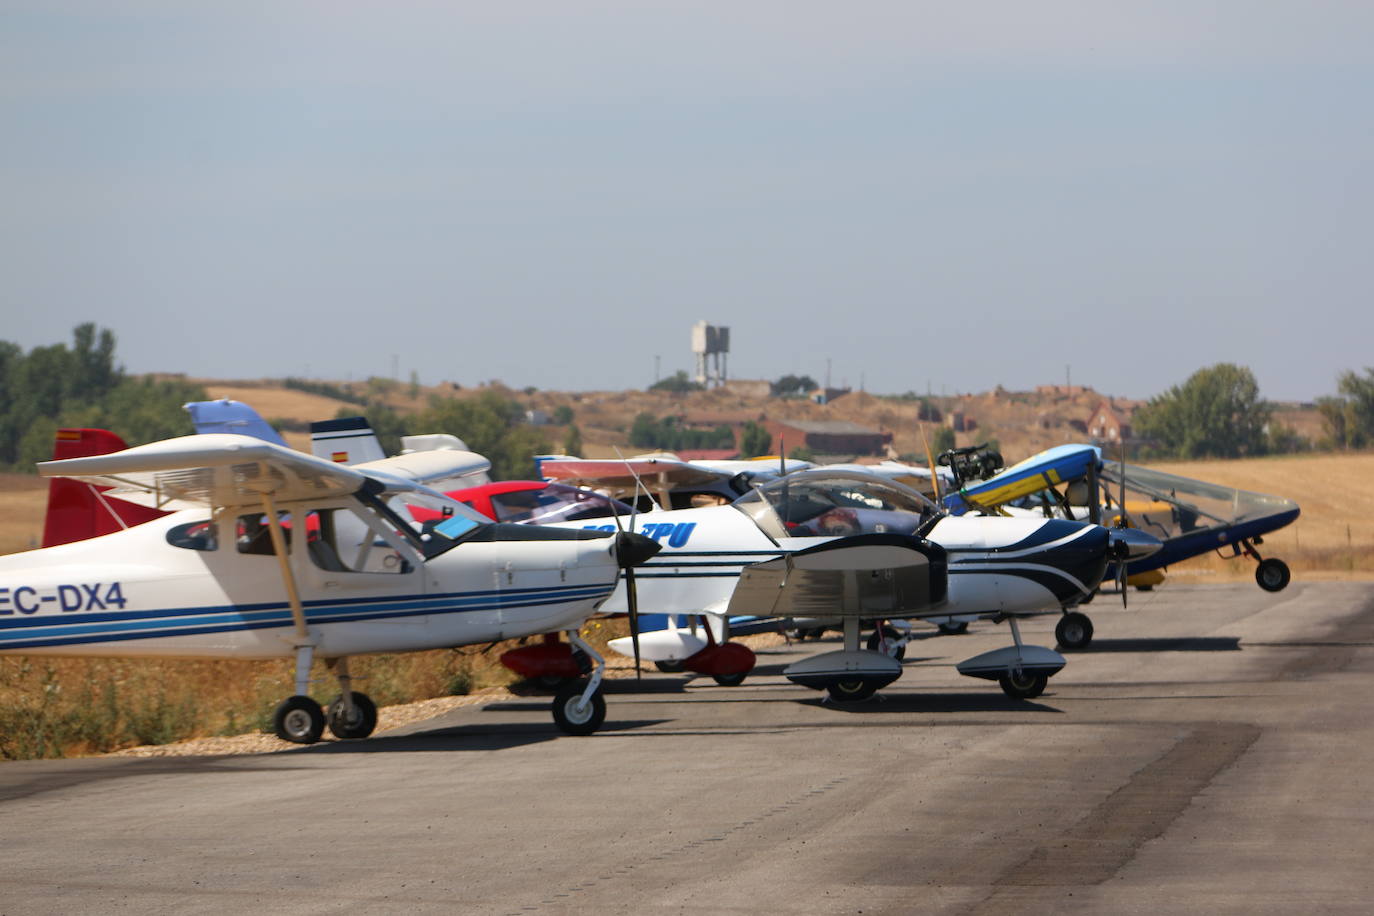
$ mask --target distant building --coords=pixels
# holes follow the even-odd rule
[[[1132,437],[1132,428],[1126,413],[1107,401],[1101,401],[1088,420],[1086,425],[1087,435],[1103,441],[1118,442]]]
[[[551,416],[546,412],[539,409],[530,409],[525,412],[525,420],[529,425],[538,426],[550,425],[551,421]]]
[[[823,405],[828,403],[839,397],[849,394],[852,390],[849,388],[838,388],[824,387],[815,390],[809,394],[809,399],[815,403]]]
[[[772,450],[774,454],[788,453],[798,448],[805,448],[817,455],[838,456],[886,455],[886,446],[892,441],[892,435],[847,421],[769,420],[764,425],[772,436]]]

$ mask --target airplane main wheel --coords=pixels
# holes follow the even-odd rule
[[[585,683],[579,683],[560,692],[553,702],[552,711],[554,720],[559,729],[570,735],[589,735],[596,731],[604,721],[606,713],[605,699],[599,690],[592,694],[591,698],[584,702],[581,697],[585,689]]]
[[[968,631],[968,621],[958,621],[956,622],[943,622],[937,625],[939,632],[943,635],[959,635]]]
[[[877,688],[863,681],[854,681],[839,681],[831,683],[827,687],[828,694],[832,700],[840,702],[852,702],[865,700],[876,694]]]
[[[1017,672],[1010,672],[1001,676],[999,683],[1005,694],[1015,699],[1032,699],[1041,695],[1047,687],[1048,675],[1022,671]]]
[[[1275,558],[1265,558],[1258,564],[1255,575],[1257,583],[1261,588],[1269,592],[1277,592],[1285,589],[1291,580],[1291,573],[1289,567],[1282,560]]]
[[[657,670],[664,673],[681,673],[685,668],[683,660],[656,660],[653,663]]]
[[[342,695],[329,704],[327,712],[327,723],[330,731],[338,738],[347,740],[366,738],[374,731],[377,721],[377,710],[375,704],[366,694],[352,691],[353,715],[349,716],[343,702]]]
[[[732,687],[738,686],[744,682],[748,672],[741,672],[730,674],[722,674],[712,675],[713,679],[719,686]]]
[[[324,713],[319,704],[308,696],[295,695],[281,702],[274,712],[274,729],[277,736],[283,740],[301,744],[312,744],[320,739],[326,723]]]
[[[1087,648],[1093,637],[1093,625],[1089,617],[1081,613],[1073,612],[1062,616],[1055,628],[1055,636],[1060,647],[1067,650],[1079,650]]]

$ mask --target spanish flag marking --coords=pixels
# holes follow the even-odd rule
[[[348,463],[349,453],[346,451],[337,451],[332,453],[332,460],[336,463]]]

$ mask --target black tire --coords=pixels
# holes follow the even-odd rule
[[[367,695],[354,691],[352,695],[354,715],[351,719],[346,715],[342,695],[329,704],[327,712],[327,722],[330,732],[340,739],[360,739],[368,737],[375,729],[377,721],[377,710],[375,704]]]
[[[283,740],[300,744],[313,744],[320,739],[326,724],[325,715],[319,704],[308,696],[295,695],[281,702],[274,712],[274,729],[277,736]]]
[[[556,692],[568,685],[575,682],[575,679],[551,675],[546,675],[531,679],[532,684],[544,691]]]
[[[583,704],[581,698],[586,686],[584,682],[576,682],[572,687],[566,688],[557,695],[552,706],[553,718],[559,729],[570,735],[588,735],[594,733],[604,721],[606,713],[606,705],[604,697],[600,691],[595,692],[587,703]]]
[[[871,651],[880,651],[880,631],[875,629],[870,635],[866,644],[867,649]],[[894,628],[886,627],[881,630],[881,634],[890,643],[898,640],[902,637]],[[901,645],[894,650],[890,650],[884,653],[899,661],[904,660],[906,645]]]
[[[812,628],[804,631],[806,637],[815,640],[821,639],[825,635],[826,628],[822,627],[818,628]]]
[[[956,622],[943,622],[937,625],[939,632],[943,635],[961,635],[967,632],[969,626],[968,621],[958,621]]]
[[[685,668],[685,663],[681,660],[661,660],[652,662],[657,670],[664,673],[681,673]]]
[[[1154,585],[1150,585],[1142,585],[1136,586],[1137,591],[1144,592],[1149,592],[1154,589]]]
[[[1005,694],[1016,699],[1032,699],[1041,695],[1047,687],[1048,675],[1023,671],[1018,673],[1009,673],[1001,676],[999,683]]]
[[[718,685],[726,687],[733,687],[738,686],[744,682],[748,672],[742,672],[731,674],[722,674],[712,675],[713,679]]]
[[[1287,587],[1291,580],[1291,571],[1285,562],[1276,558],[1267,558],[1260,561],[1256,569],[1255,577],[1258,585],[1264,590],[1270,592],[1278,592]]]
[[[1062,616],[1056,626],[1055,631],[1056,639],[1060,648],[1071,651],[1085,649],[1091,644],[1093,637],[1093,625],[1089,617],[1081,613],[1071,612]]]
[[[854,702],[868,699],[876,693],[877,688],[864,681],[838,681],[827,685],[827,691],[831,699],[838,702]]]

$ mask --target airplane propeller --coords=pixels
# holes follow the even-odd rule
[[[1118,590],[1121,594],[1123,609],[1127,608],[1127,583],[1126,558],[1129,553],[1129,548],[1124,540],[1118,540],[1116,544],[1117,550],[1116,577]],[[1120,458],[1118,478],[1119,487],[1117,529],[1123,529],[1129,527],[1125,504],[1125,442],[1123,438],[1120,443]]]
[[[619,515],[612,500],[612,512],[617,531],[616,548],[618,561],[625,577],[627,609],[630,626],[637,680],[642,679],[637,586],[635,567],[642,564],[655,555],[663,548],[657,541],[634,532],[640,489],[643,483],[627,460],[626,465],[636,482],[636,486],[628,530],[622,529]]]

